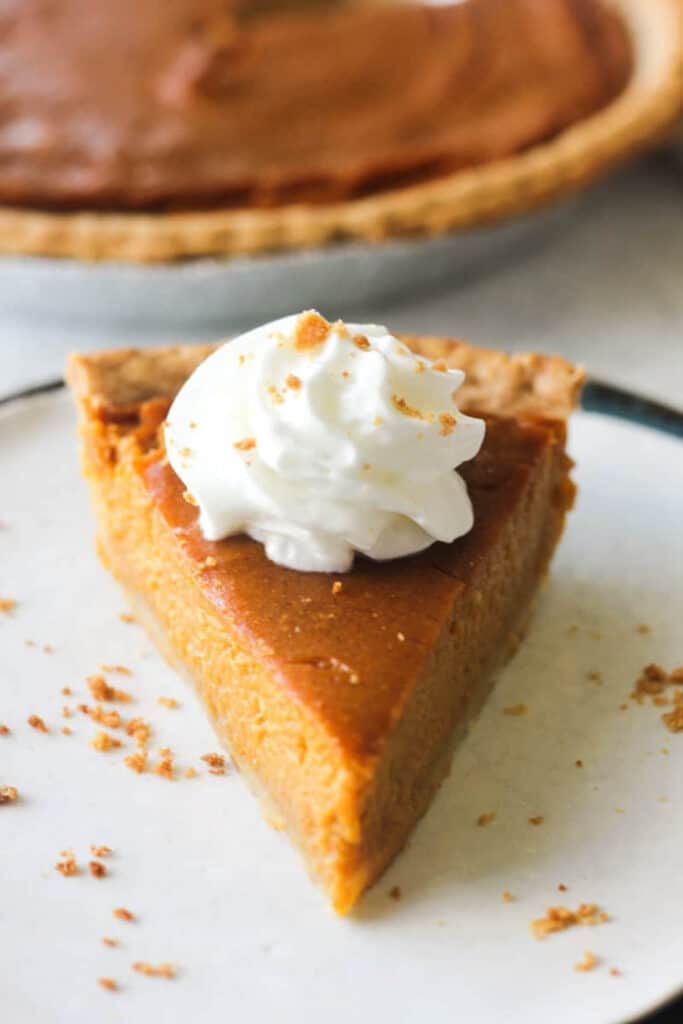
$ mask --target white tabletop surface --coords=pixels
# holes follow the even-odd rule
[[[595,376],[683,409],[683,173],[664,157],[650,159],[595,190],[577,210],[570,222],[544,245],[463,285],[402,302],[365,309],[366,318],[386,323],[394,330],[464,336],[476,343],[514,350],[534,349],[558,352],[583,363]],[[47,330],[5,321],[0,324],[0,396],[59,377],[66,351],[85,343],[57,325]],[[331,310],[329,315],[343,315],[344,311]],[[119,341],[135,341],[134,334]]]

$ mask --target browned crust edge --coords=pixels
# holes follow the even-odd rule
[[[683,5],[680,0],[612,0],[626,22],[634,45],[635,67],[631,81],[622,94],[603,110],[561,133],[555,140],[486,166],[460,171],[442,179],[342,203],[317,206],[301,204],[262,210],[239,209],[166,214],[53,213],[0,207],[0,252],[76,258],[89,261],[110,260],[156,262],[210,255],[230,256],[312,247],[347,240],[381,241],[404,236],[432,236],[449,230],[487,224],[530,211],[579,189],[660,137],[673,124],[683,105]]]
[[[411,337],[405,339],[414,351],[431,359],[443,358],[451,368],[462,369],[467,376],[458,393],[458,403],[463,408],[490,414],[565,419],[576,404],[585,377],[584,371],[561,357],[525,353],[513,355],[470,345],[460,340],[432,337]],[[77,398],[98,415],[130,407],[155,398],[173,398],[188,376],[218,346],[210,344],[190,344],[142,349],[127,348],[102,351],[90,354],[73,353],[68,359],[66,377]]]

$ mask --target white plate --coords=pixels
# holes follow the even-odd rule
[[[71,405],[63,392],[0,409],[0,595],[18,599],[16,611],[0,617],[1,716],[13,733],[0,739],[0,783],[19,786],[21,801],[0,808],[0,952],[3,1023],[26,1024],[159,1020],[167,1024],[237,1019],[241,1022],[504,1022],[508,1024],[608,1024],[633,1018],[675,993],[683,981],[681,850],[683,846],[683,737],[665,732],[658,709],[628,703],[628,693],[642,666],[653,660],[672,668],[683,661],[680,626],[683,616],[683,534],[680,523],[683,446],[674,438],[597,414],[577,414],[572,441],[582,493],[526,641],[502,677],[480,720],[457,753],[450,776],[407,849],[350,919],[331,914],[284,839],[267,828],[239,776],[211,777],[198,757],[217,745],[193,696],[152,650],[137,626],[121,623],[122,599],[93,554],[93,530],[76,464]],[[74,735],[60,736],[61,706],[89,699],[84,679],[102,663],[128,664],[134,674],[117,682],[136,696],[129,709],[154,721],[157,744],[170,744],[182,766],[197,765],[200,777],[171,782],[151,774],[138,776],[121,765],[121,752],[98,753],[87,745],[96,727],[80,714],[68,720]],[[528,926],[549,904],[597,901],[613,918],[609,923],[534,940]],[[90,842],[114,847],[108,878],[62,877],[53,867],[62,848],[73,848],[84,866]],[[179,964],[175,981],[142,977],[129,969],[133,960]],[[601,958],[594,972],[579,974],[572,967],[588,948]],[[53,731],[45,736],[26,725],[29,714],[41,714]],[[111,916],[119,905],[135,911],[139,922],[127,925]],[[522,700],[530,709],[525,717],[504,716],[501,709]],[[112,995],[96,985],[102,975],[119,979],[121,991]],[[156,704],[162,693],[182,701],[177,711]],[[479,813],[495,809],[495,823],[477,828]],[[109,950],[99,942],[104,935],[120,936],[121,947]],[[400,903],[387,897],[394,884],[402,888]],[[586,678],[591,670],[602,673],[602,686]],[[534,828],[527,819],[539,813],[546,823]],[[515,903],[502,902],[504,889],[519,897]],[[653,627],[649,636],[636,631],[642,621]]]

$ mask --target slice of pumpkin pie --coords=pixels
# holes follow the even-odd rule
[[[440,338],[395,339],[380,327],[328,323],[316,313],[276,321],[223,346],[194,345],[71,355],[67,372],[80,412],[83,467],[94,499],[100,557],[126,591],[135,612],[169,660],[188,674],[207,708],[218,734],[268,810],[288,831],[337,911],[345,914],[402,848],[448,771],[454,742],[484,702],[495,672],[516,647],[574,498],[564,428],[582,383],[582,372],[560,358],[499,353]]]

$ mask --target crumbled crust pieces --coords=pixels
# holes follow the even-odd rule
[[[114,992],[118,990],[118,984],[114,978],[108,977],[100,977],[98,980],[98,984],[106,990]]]
[[[582,903],[575,912],[563,906],[554,906],[547,909],[545,917],[536,919],[531,922],[531,929],[537,939],[542,939],[552,933],[565,930],[570,927],[577,925],[594,925],[606,922],[610,919],[607,914],[599,908],[597,904],[591,903]]]
[[[176,973],[175,967],[171,964],[167,963],[163,963],[156,966],[144,961],[136,961],[131,965],[133,970],[146,976],[157,977],[161,977],[169,980],[174,978]]]
[[[157,701],[158,704],[169,709],[177,709],[179,706],[179,702],[174,698],[164,696],[160,696]]]
[[[163,777],[172,782],[175,776],[174,763],[172,756],[163,756],[154,766],[152,770],[154,773]]]
[[[63,859],[55,864],[55,869],[61,873],[65,877],[70,877],[78,874],[79,870],[74,853],[70,850],[64,850],[61,854]]]
[[[135,920],[135,916],[132,912],[125,908],[121,907],[113,910],[113,914],[117,919],[129,922],[133,922]]]
[[[14,786],[7,785],[3,786],[0,786],[0,805],[1,805],[18,801],[19,794],[18,789]]]
[[[0,723],[0,736],[5,736],[10,735],[11,731],[7,725],[3,723]]]
[[[27,720],[29,725],[36,730],[46,734],[50,732],[50,730],[46,725],[43,719],[39,716],[33,713]]]
[[[477,821],[477,825],[480,827],[485,827],[492,823],[495,819],[496,815],[496,811],[490,811],[488,812],[483,812],[478,816]]]
[[[125,766],[139,774],[143,773],[146,769],[147,761],[147,752],[144,750],[138,750],[125,757],[123,762]]]
[[[325,342],[331,330],[331,325],[319,314],[312,310],[301,314],[298,318],[294,334],[294,348],[299,351],[306,351],[316,348]]]
[[[574,969],[579,972],[588,972],[594,969],[598,965],[599,961],[596,955],[590,951],[586,951],[580,960],[574,965]]]
[[[89,869],[92,876],[96,878],[104,878],[107,874],[107,869],[106,865],[96,860],[89,861]]]
[[[15,609],[17,605],[17,600],[10,598],[0,598],[0,613],[4,613],[6,614],[11,612]]]
[[[111,856],[113,852],[112,848],[106,845],[99,845],[91,844],[90,849],[93,855],[100,858]]]
[[[151,726],[143,718],[138,717],[130,719],[126,727],[126,733],[130,736],[134,737],[138,746],[144,747],[151,737],[152,731]]]
[[[118,689],[110,685],[102,675],[94,675],[87,678],[88,687],[94,699],[100,701],[110,701],[129,702],[132,698],[127,692]]]
[[[223,755],[216,753],[209,753],[201,756],[201,758],[209,767],[210,774],[221,775],[225,774],[226,765],[225,758]]]
[[[90,746],[96,750],[102,752],[106,752],[113,749],[122,747],[121,741],[100,729],[90,741]]]

